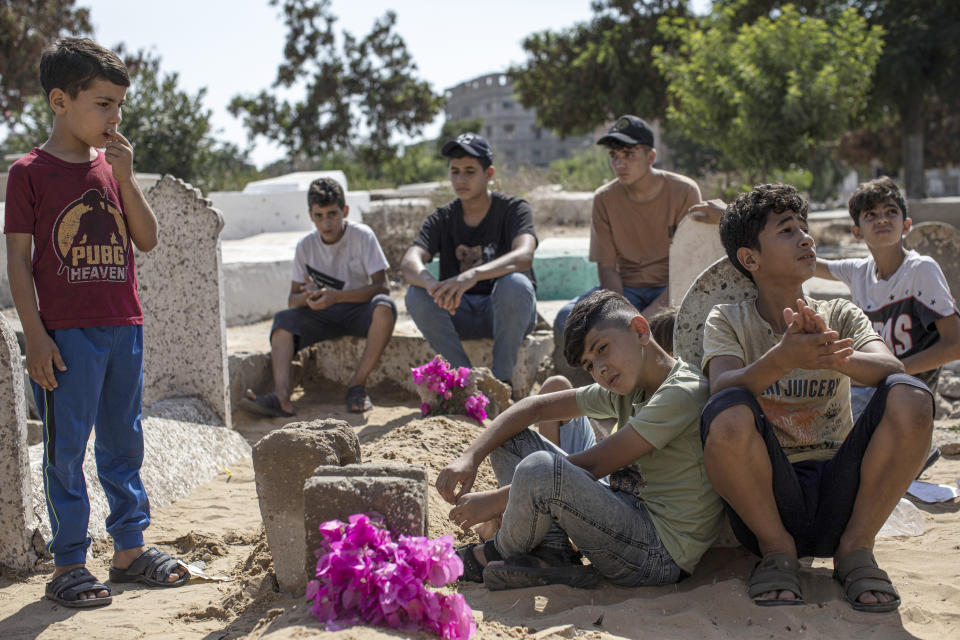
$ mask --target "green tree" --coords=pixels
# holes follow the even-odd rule
[[[523,107],[536,109],[538,123],[562,135],[583,134],[621,114],[634,113],[649,119],[663,116],[666,106],[666,82],[653,60],[652,51],[655,45],[670,51],[675,45],[674,34],[658,30],[658,22],[663,17],[679,18],[690,17],[684,0],[599,0],[593,4],[594,15],[590,20],[558,32],[542,31],[529,36],[522,42],[528,58],[526,62],[510,71],[515,90]]]
[[[436,116],[444,99],[433,92],[428,83],[415,77],[417,68],[402,38],[394,32],[396,15],[391,11],[376,21],[370,33],[360,40],[344,30],[340,47],[334,29],[336,17],[330,12],[330,0],[283,0],[282,9],[288,32],[284,52],[285,60],[280,66],[270,92],[265,90],[254,96],[235,96],[230,104],[230,112],[242,118],[251,136],[261,135],[283,146],[294,156],[318,157],[339,149],[350,149],[364,164],[373,165],[396,156],[395,134],[414,136]],[[277,97],[274,91],[281,88],[288,89],[305,83],[305,97],[293,102]],[[281,4],[279,0],[271,0],[271,6]]]
[[[79,36],[91,33],[88,9],[75,6],[75,0],[0,0],[0,112],[6,122],[16,119],[28,99],[42,92],[39,79],[39,58],[44,48],[58,37],[69,35]]]
[[[682,43],[674,53],[661,49],[655,53],[658,66],[670,82],[669,92],[672,102],[668,110],[668,123],[694,142],[714,147],[749,179],[767,179],[773,172],[786,172],[793,166],[804,166],[822,144],[834,143],[842,134],[856,124],[864,109],[873,71],[882,48],[881,27],[870,27],[854,9],[847,9],[829,20],[805,15],[791,5],[786,5],[773,17],[762,16],[750,24],[734,25],[730,10],[715,11],[705,26],[682,20],[664,20],[660,28]]]

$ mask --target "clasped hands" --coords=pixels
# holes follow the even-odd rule
[[[783,317],[788,326],[778,346],[784,361],[790,365],[789,369],[798,368],[811,370],[822,369],[837,369],[847,363],[854,351],[852,338],[839,339],[839,332],[828,328],[825,321],[801,299],[797,299],[797,312],[787,307],[783,311]]]
[[[461,302],[462,296],[478,282],[479,278],[475,269],[469,269],[453,277],[435,283],[428,291],[438,306],[454,315]]]

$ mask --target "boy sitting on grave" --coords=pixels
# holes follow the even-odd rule
[[[531,208],[526,201],[487,189],[494,175],[493,153],[486,139],[474,133],[465,133],[443,145],[441,152],[449,161],[449,175],[456,199],[439,208],[427,218],[413,244],[404,255],[401,268],[407,284],[406,306],[417,327],[433,349],[455,367],[471,367],[460,339],[493,338],[493,376],[510,385],[522,340],[536,325],[536,280],[532,268],[534,252],[537,244]],[[423,265],[439,253],[439,280],[433,277]]]
[[[816,270],[815,242],[807,232],[807,203],[793,186],[762,185],[738,197],[725,211],[720,223],[721,240],[731,262],[757,285],[757,297],[737,303],[714,306],[705,322],[703,366],[713,395],[704,409],[701,427],[707,473],[718,493],[725,499],[734,533],[743,545],[762,558],[750,577],[749,595],[760,605],[803,604],[797,557],[833,557],[835,578],[842,584],[846,600],[858,611],[890,611],[901,601],[887,574],[878,568],[872,552],[875,536],[919,470],[926,456],[932,434],[933,400],[924,383],[903,373],[903,364],[891,354],[862,311],[844,299],[825,301],[804,298],[800,287]],[[856,425],[850,417],[850,378],[878,390]]]
[[[360,413],[373,408],[364,386],[368,376],[378,361],[392,334],[397,314],[396,307],[389,295],[386,273],[389,264],[372,229],[364,224],[346,220],[349,210],[341,184],[329,178],[319,178],[311,183],[307,194],[308,214],[317,229],[298,241],[293,261],[288,308],[275,315],[270,338],[274,392],[258,396],[249,388],[240,405],[247,410],[271,417],[289,417],[295,415],[291,397],[291,360],[298,351],[315,343],[348,335],[367,338],[359,363],[347,383],[345,403],[348,411]]]
[[[499,415],[460,457],[440,471],[436,485],[443,499],[457,505],[450,514],[453,521],[482,521],[503,512],[502,524],[493,541],[459,548],[465,567],[464,580],[483,581],[489,589],[517,588],[556,583],[579,587],[594,586],[598,574],[619,585],[634,586],[674,583],[693,572],[700,558],[719,534],[722,504],[706,478],[698,429],[700,411],[708,396],[707,383],[696,367],[670,357],[652,339],[647,321],[623,295],[608,291],[598,291],[576,304],[566,323],[564,352],[569,364],[585,368],[597,384],[525,398]],[[583,415],[599,418],[617,417],[619,429],[590,449],[569,456],[526,427],[531,424]],[[489,455],[501,489],[469,494],[481,461]],[[580,552],[590,560],[592,567],[580,563]]]
[[[135,180],[132,145],[117,129],[130,76],[119,56],[86,38],[63,38],[44,50],[40,62],[41,83],[54,117],[50,138],[11,166],[6,196],[5,223],[9,284],[25,335],[27,368],[43,424],[43,479],[52,534],[47,548],[54,556],[55,572],[45,591],[46,597],[65,607],[87,607],[110,604],[112,591],[84,567],[90,542],[87,532],[90,507],[82,467],[91,428],[96,427],[96,470],[111,507],[105,526],[115,542],[110,582],[142,582],[151,586],[178,587],[190,580],[185,564],[163,552],[145,547],[143,533],[150,522],[148,499],[139,474],[144,452],[141,419],[143,332],[132,245],[147,253],[158,244],[158,222]]]
[[[903,363],[905,372],[922,380],[931,390],[935,390],[941,365],[960,358],[960,318],[944,274],[934,259],[903,247],[903,236],[911,229],[912,221],[907,215],[906,203],[897,186],[890,177],[883,177],[860,185],[848,202],[849,214],[853,220],[852,235],[865,242],[870,252],[870,257],[833,260],[818,258],[816,276],[843,281],[850,289],[853,302],[864,311],[889,348]],[[854,418],[858,417],[874,393],[874,388],[853,385],[851,392]]]

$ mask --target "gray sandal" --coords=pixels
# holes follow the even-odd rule
[[[764,557],[754,568],[749,581],[748,595],[758,606],[793,606],[806,604],[804,600],[798,577],[799,564],[796,558],[784,553],[773,553]],[[790,591],[795,594],[796,598],[792,600],[770,599],[757,599],[763,594],[772,591]]]

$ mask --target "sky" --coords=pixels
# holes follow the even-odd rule
[[[192,94],[206,86],[205,106],[211,110],[216,137],[246,146],[247,136],[240,120],[231,116],[225,107],[235,94],[253,94],[272,85],[280,61],[286,33],[279,7],[272,7],[267,0],[167,0],[161,3],[132,0],[77,0],[77,5],[90,8],[95,40],[110,48],[123,41],[131,50],[151,49],[161,57],[161,71],[179,73],[179,88]],[[590,0],[554,0],[550,3],[528,0],[489,0],[465,3],[448,0],[332,0],[332,13],[338,17],[338,32],[345,30],[360,38],[369,32],[375,20],[391,8],[397,15],[396,31],[402,36],[419,69],[419,76],[439,92],[482,74],[506,70],[510,65],[523,62],[525,58],[521,45],[524,36],[536,31],[562,29],[591,18]],[[285,155],[283,150],[260,138],[250,157],[259,168]],[[425,138],[438,135],[443,116],[424,131]]]

